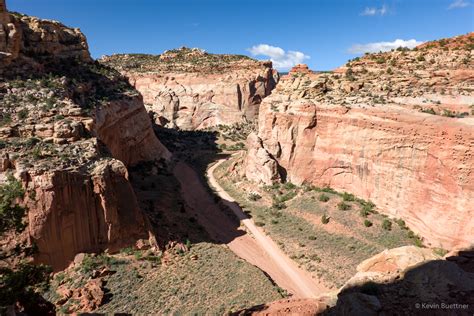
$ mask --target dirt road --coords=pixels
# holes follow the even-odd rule
[[[253,220],[249,218],[228,194],[220,187],[213,174],[214,170],[226,160],[224,159],[219,161],[208,170],[207,175],[209,182],[223,201],[232,211],[252,235],[243,230],[226,215],[215,202],[212,197],[206,190],[195,171],[186,164],[181,162],[176,165],[174,173],[180,182],[184,198],[188,206],[192,208],[198,215],[196,220],[206,229],[213,239],[226,244],[235,254],[266,272],[280,287],[299,298],[308,298],[315,297],[327,291],[327,288],[315,280],[279,249],[275,242],[254,224]]]

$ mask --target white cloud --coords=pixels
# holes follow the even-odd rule
[[[395,41],[389,42],[378,42],[363,44],[356,44],[349,48],[347,52],[354,54],[360,54],[368,52],[369,53],[373,53],[381,51],[384,52],[392,50],[390,49],[395,49],[399,47],[404,47],[413,48],[423,43],[422,41],[418,41],[414,39],[407,40],[397,39]]]
[[[290,68],[297,64],[302,63],[311,57],[299,51],[286,51],[279,47],[272,46],[267,44],[260,44],[247,49],[253,56],[264,56],[269,57],[272,62],[274,67],[278,69],[285,69]]]
[[[471,3],[467,1],[463,0],[456,0],[450,4],[448,8],[448,9],[463,8],[470,6]]]
[[[364,16],[373,16],[378,15],[383,16],[388,13],[388,9],[386,5],[383,5],[383,6],[379,8],[375,7],[366,7],[362,13],[361,11],[361,15]]]

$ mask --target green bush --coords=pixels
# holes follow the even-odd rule
[[[277,201],[273,201],[272,206],[274,209],[281,210],[286,208],[287,207],[285,203],[283,202]]]
[[[373,224],[371,221],[367,220],[364,221],[364,226],[367,227],[371,227]]]
[[[262,198],[261,197],[259,194],[255,193],[251,192],[253,193],[250,193],[248,198],[250,198],[248,199],[252,201],[256,201]]]
[[[319,190],[326,193],[338,194],[337,193],[334,189],[333,189],[327,186],[328,187],[325,187]]]
[[[400,228],[405,230],[409,228],[406,225],[405,221],[401,219],[396,219],[394,220]]]
[[[5,232],[10,229],[15,229],[16,232],[21,232],[27,225],[22,221],[26,213],[26,209],[17,204],[17,200],[23,197],[25,192],[20,182],[13,177],[12,175],[8,175],[6,184],[0,186],[0,233]]]
[[[27,118],[28,114],[28,110],[26,109],[22,109],[17,113],[18,119],[22,120],[26,118]]]
[[[390,220],[386,219],[384,219],[382,223],[382,227],[385,231],[386,230],[390,231],[392,228],[392,222]]]
[[[324,194],[319,195],[319,201],[324,202],[328,202],[330,199],[331,198],[327,195],[323,193]]]
[[[353,201],[355,200],[355,196],[352,194],[345,192],[343,192],[341,196],[342,196],[344,202],[345,201]]]
[[[337,204],[338,209],[341,210],[347,210],[351,209],[351,205],[348,204],[344,202],[341,202]]]
[[[283,186],[284,189],[291,190],[295,189],[297,186],[294,184],[290,182],[286,182]]]

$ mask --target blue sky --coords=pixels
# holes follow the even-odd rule
[[[244,54],[261,59],[273,59],[276,66],[282,71],[297,62],[305,62],[314,70],[330,70],[343,64],[348,60],[368,50],[390,49],[396,39],[412,42],[398,42],[410,46],[419,42],[462,34],[474,31],[474,0],[258,0],[51,0],[6,0],[9,10],[45,18],[58,20],[69,26],[79,27],[87,37],[92,55],[97,58],[104,54],[121,53],[148,53],[159,54],[165,50],[183,46],[204,48],[207,52]]]

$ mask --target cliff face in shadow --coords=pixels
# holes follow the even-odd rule
[[[1,22],[0,96],[1,180],[6,179],[7,174],[13,174],[22,181],[26,194],[22,203],[28,207],[28,230],[21,238],[9,239],[2,245],[7,248],[12,247],[20,240],[37,246],[36,261],[52,265],[57,270],[66,267],[78,252],[113,251],[140,238],[148,238],[148,228],[129,180],[127,168],[142,161],[167,160],[171,155],[155,136],[140,94],[117,72],[91,60],[84,35],[77,29],[72,29],[54,21],[46,21],[22,15],[0,12]]]

